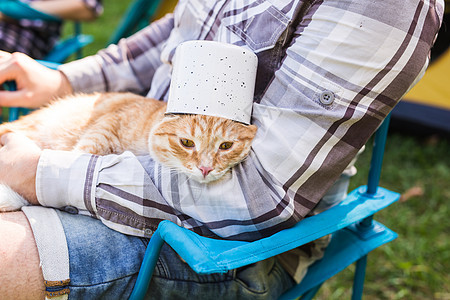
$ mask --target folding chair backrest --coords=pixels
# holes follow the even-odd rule
[[[107,44],[116,44],[122,38],[127,37],[138,31],[148,25],[157,12],[160,4],[165,1],[159,0],[134,0],[129,6],[117,28],[109,40]]]
[[[67,60],[72,54],[76,54],[75,58],[79,59],[83,57],[83,48],[89,44],[93,42],[94,38],[90,35],[82,34],[81,26],[82,26],[80,22],[73,22],[74,28],[73,35],[59,41],[52,50],[44,59],[44,61],[52,62],[57,63],[61,63]]]

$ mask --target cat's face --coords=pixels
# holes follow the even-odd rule
[[[199,182],[209,182],[214,181],[220,178],[232,167],[240,162],[246,157],[250,150],[252,141],[256,134],[257,128],[253,125],[246,125],[223,118],[217,117],[198,115],[175,115],[171,116],[167,116],[151,131],[149,139],[149,146],[152,157],[164,165],[175,169],[186,174],[191,178]]]

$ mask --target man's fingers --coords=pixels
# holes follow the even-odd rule
[[[7,132],[0,137],[0,141],[3,147],[4,146],[8,144],[13,144],[17,142],[19,142],[24,139],[27,139],[27,137],[21,134],[16,133],[12,132]]]
[[[13,132],[8,132],[4,134],[1,137],[0,141],[2,144],[3,145],[15,143],[25,142],[29,140],[25,135]]]
[[[0,140],[1,146],[2,146],[6,145],[9,141],[11,137],[11,134],[13,133],[8,133],[1,135]]]
[[[3,83],[7,81],[19,81],[24,78],[20,78],[24,75],[24,66],[29,66],[31,63],[35,62],[30,58],[22,53],[17,52],[12,54],[1,51],[0,54],[0,83]]]
[[[12,54],[8,52],[4,51],[1,51],[0,49],[0,62],[10,59]]]
[[[0,142],[3,146],[7,145],[11,145],[12,147],[19,146],[17,147],[22,147],[24,146],[29,149],[35,147],[39,148],[40,149],[36,143],[26,136],[26,135],[14,132],[7,132],[0,137]]]
[[[23,90],[11,91],[7,91],[1,90],[0,93],[0,106],[10,107],[13,106],[24,106],[25,104],[24,100],[25,98],[25,93]]]

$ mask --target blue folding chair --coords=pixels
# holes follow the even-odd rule
[[[50,53],[48,53],[44,59],[45,62],[61,63],[67,60],[71,55],[76,53],[78,58],[82,58],[82,48],[89,44],[93,41],[93,36],[81,34],[81,24],[78,22],[74,22],[74,34],[71,36],[61,40],[57,43]],[[47,14],[33,8],[26,3],[15,0],[0,0],[0,12],[9,17],[18,20],[26,19],[29,20],[39,20],[62,23],[63,20],[55,16]],[[23,108],[11,107],[8,112],[8,121],[15,121],[20,115],[28,113],[28,109]],[[9,90],[15,90],[15,83],[8,83],[3,86]]]
[[[81,34],[81,24],[78,22],[74,22],[74,35],[60,41],[43,60],[58,63],[63,63],[71,54],[77,53],[78,58],[82,56],[81,49],[93,41],[93,36]],[[62,23],[63,21],[61,18],[47,14],[33,8],[26,3],[15,0],[0,0],[0,12],[9,17],[18,20],[24,19],[31,20],[39,20]]]
[[[112,35],[107,44],[116,44],[122,38],[129,36],[148,25],[156,14],[161,5],[165,2],[164,1],[158,0],[134,0],[128,7],[124,15],[120,22],[118,27]]]
[[[220,240],[202,237],[169,221],[161,222],[151,238],[133,291],[130,300],[144,299],[149,284],[162,246],[167,242],[194,271],[200,274],[225,273],[230,270],[254,263],[296,248],[328,234],[332,234],[332,239],[326,250],[323,258],[310,266],[303,281],[282,295],[280,299],[311,299],[319,289],[323,282],[336,274],[354,262],[356,262],[352,299],[361,299],[363,291],[367,256],[369,252],[382,245],[395,239],[397,234],[371,218],[374,213],[388,206],[399,199],[400,194],[378,187],[389,121],[389,115],[375,134],[370,171],[367,186],[360,187],[351,192],[346,199],[339,204],[317,215],[304,219],[293,227],[277,233],[267,238],[251,242]]]

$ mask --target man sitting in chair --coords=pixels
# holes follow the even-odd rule
[[[349,177],[355,173],[351,161],[406,91],[419,79],[427,66],[429,53],[442,19],[443,0],[424,2],[419,0],[391,1],[229,1],[179,1],[175,11],[129,38],[94,55],[62,66],[57,71],[44,68],[23,54],[0,53],[0,81],[16,80],[17,92],[0,92],[0,106],[40,107],[54,97],[76,92],[129,91],[166,101],[171,77],[171,64],[175,49],[180,43],[190,40],[213,40],[237,45],[254,52],[259,60],[251,122],[259,128],[249,158],[234,168],[233,177],[240,184],[231,186],[225,207],[211,206],[207,201],[212,196],[204,192],[194,199],[186,193],[182,198],[197,205],[195,215],[177,198],[187,186],[170,174],[159,174],[154,162],[148,156],[138,157],[128,154],[97,157],[62,151],[43,151],[30,141],[16,134],[1,136],[0,163],[0,179],[35,204],[52,207],[29,206],[21,212],[0,214],[0,296],[8,298],[26,297],[43,298],[45,294],[73,298],[127,298],[132,289],[148,239],[160,220],[168,219],[186,228],[224,239],[254,240],[271,235],[339,202],[346,194]],[[307,266],[319,256],[323,246],[314,242],[309,251],[299,249],[225,274],[197,275],[167,246],[163,250],[148,292],[155,299],[194,297],[201,299],[273,299],[302,279]],[[136,218],[154,226],[145,228],[137,225]],[[107,185],[115,191],[108,193],[101,188]],[[142,208],[130,213],[129,206]],[[160,191],[161,181],[169,189]],[[127,177],[131,185],[120,184]],[[148,206],[142,207],[143,198],[147,199]]]

